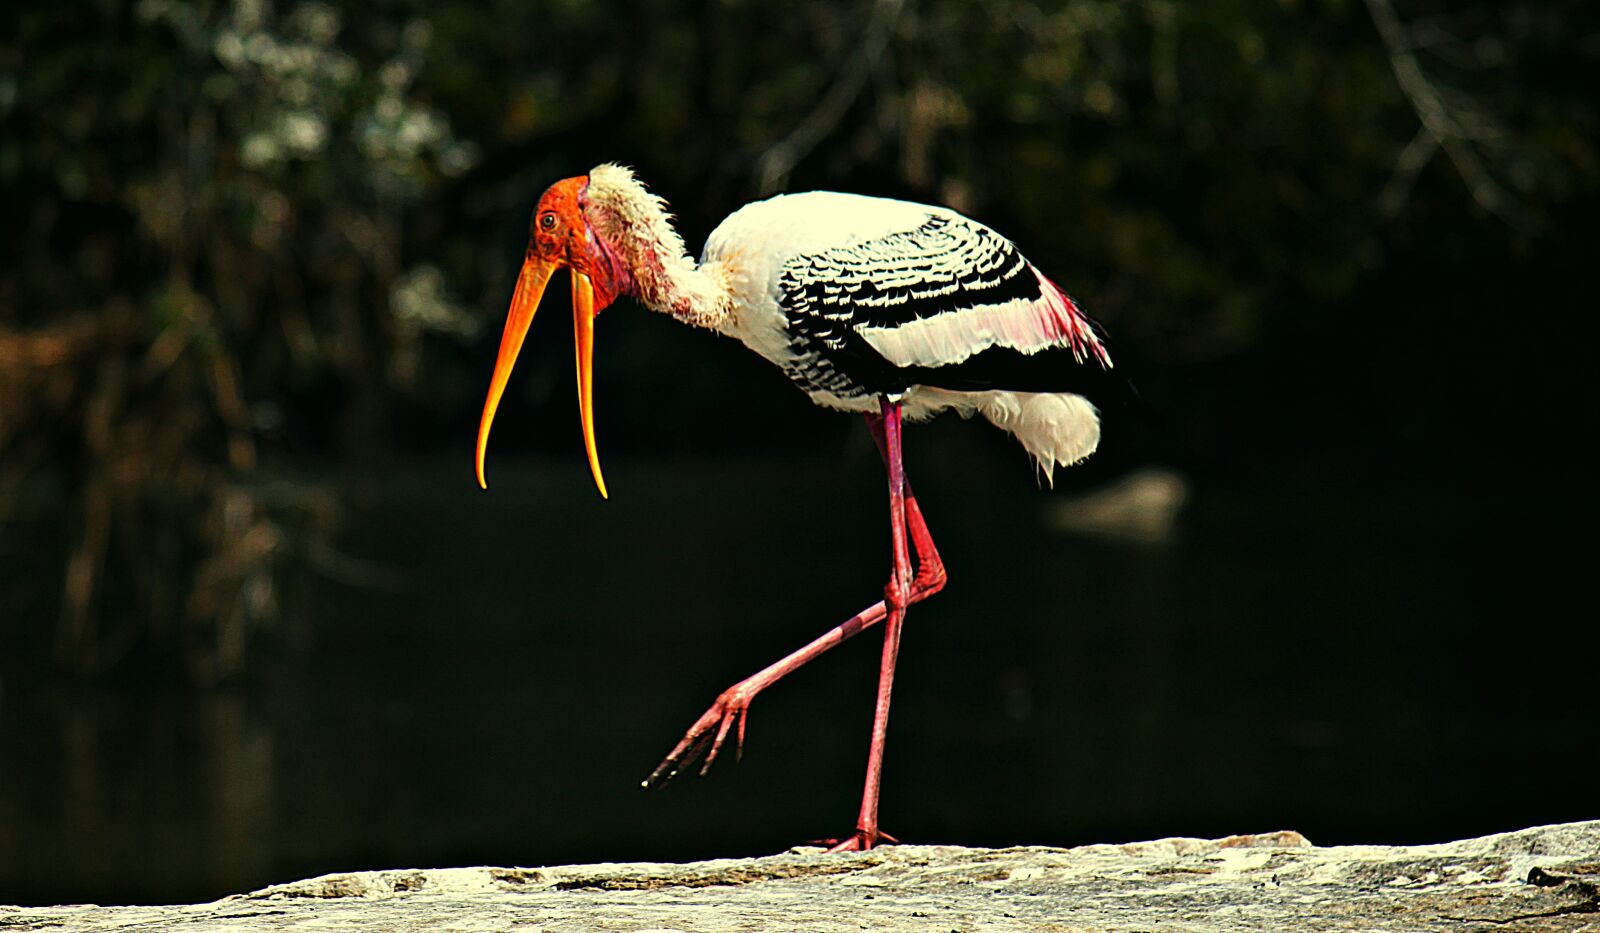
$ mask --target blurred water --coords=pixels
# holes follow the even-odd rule
[[[191,901],[325,871],[382,867],[687,858],[763,853],[851,829],[864,762],[879,641],[870,632],[773,689],[753,706],[746,758],[654,793],[637,783],[720,690],[875,599],[888,564],[880,467],[862,438],[812,462],[607,462],[613,500],[598,502],[581,461],[491,463],[492,494],[478,493],[461,463],[343,480],[351,520],[339,546],[380,570],[361,587],[303,567],[291,576],[281,654],[261,660],[257,683],[221,693],[64,685],[32,671],[15,655],[0,662],[0,903]],[[1595,740],[1594,625],[1570,614],[1585,568],[1560,535],[1588,527],[1593,511],[1494,501],[1445,489],[1336,492],[1308,482],[1261,489],[1200,486],[1173,541],[1143,544],[1076,538],[1049,529],[1050,495],[1034,488],[1019,457],[918,458],[920,433],[909,439],[912,474],[953,577],[947,593],[912,611],[905,636],[885,776],[884,826],[909,842],[1066,844],[1296,828],[1320,843],[1428,841],[1597,815],[1592,779],[1580,777]]]

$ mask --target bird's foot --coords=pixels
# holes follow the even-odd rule
[[[898,839],[880,830],[867,830],[858,828],[853,834],[842,839],[819,840],[814,844],[826,846],[829,853],[855,852],[864,852],[884,844],[900,844]]]
[[[643,782],[644,788],[663,786],[679,774],[682,768],[690,765],[704,752],[704,759],[699,771],[701,777],[706,774],[718,756],[730,732],[737,725],[735,744],[736,761],[742,757],[746,723],[749,706],[756,692],[745,685],[749,682],[741,682],[720,695],[708,710],[697,720],[684,737]]]

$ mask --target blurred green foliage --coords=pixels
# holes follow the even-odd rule
[[[1229,444],[1234,405],[1252,393],[1265,355],[1376,341],[1412,298],[1378,308],[1371,297],[1402,262],[1435,269],[1481,268],[1571,249],[1574,217],[1587,216],[1600,180],[1592,75],[1600,47],[1595,11],[1574,2],[1249,1],[951,0],[769,4],[744,0],[383,3],[142,0],[9,7],[0,36],[0,195],[7,207],[0,298],[0,520],[14,549],[37,527],[65,527],[59,579],[34,582],[59,595],[59,657],[81,671],[103,670],[136,646],[187,659],[197,677],[227,677],[274,614],[273,561],[328,532],[337,514],[325,496],[265,480],[300,462],[361,461],[458,444],[470,429],[532,202],[546,184],[609,159],[629,163],[675,206],[691,244],[740,202],[781,189],[838,188],[948,203],[998,226],[1086,302],[1156,385],[1205,386],[1165,454],[1202,459]],[[654,404],[605,410],[617,443],[786,444],[782,423],[721,440],[715,419],[663,428],[662,409],[697,399],[748,425],[787,389],[773,377],[728,394],[750,371],[728,353],[681,366],[693,340],[656,326],[616,332],[599,380]],[[570,395],[535,363],[520,403],[570,405]],[[1431,326],[1426,317],[1392,326],[1415,337]]]

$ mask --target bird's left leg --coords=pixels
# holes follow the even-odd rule
[[[883,758],[892,688],[905,612],[910,603],[914,584],[907,539],[906,485],[901,446],[901,412],[899,404],[883,399],[882,404],[882,445],[885,455],[889,485],[892,553],[893,561],[890,580],[885,588],[885,603],[888,607],[879,677],[878,690],[864,791],[855,833],[837,842],[829,851],[865,851],[884,841],[896,841],[880,830],[878,820]]]
[[[662,786],[674,778],[682,767],[703,756],[699,772],[705,775],[732,733],[737,751],[741,754],[749,706],[755,696],[783,677],[864,630],[884,620],[889,614],[889,601],[887,596],[799,649],[724,691],[642,783],[645,787]],[[903,549],[907,530],[916,551],[918,563],[914,578],[903,573],[900,578],[913,581],[901,609],[937,593],[945,585],[946,573],[914,495],[900,468],[901,518],[895,519]],[[893,471],[884,425],[886,415],[876,411],[865,417],[887,468]],[[896,459],[898,458],[899,412],[895,412]]]
[[[785,657],[724,691],[648,777],[642,782],[645,787],[662,786],[674,778],[682,767],[704,754],[700,775],[706,774],[717,757],[733,725],[737,723],[736,747],[738,754],[742,756],[746,719],[751,701],[764,689],[823,653],[885,618],[887,611],[886,602],[879,601]]]

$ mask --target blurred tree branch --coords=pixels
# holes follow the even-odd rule
[[[1486,120],[1468,106],[1447,104],[1443,94],[1428,77],[1414,54],[1415,42],[1401,21],[1390,0],[1364,0],[1387,53],[1394,76],[1421,123],[1427,138],[1417,137],[1401,153],[1393,177],[1380,194],[1380,204],[1387,213],[1396,214],[1403,205],[1416,177],[1438,149],[1442,149],[1460,174],[1474,200],[1488,212],[1509,222],[1522,222],[1523,209],[1490,174],[1473,143],[1486,134]],[[1429,34],[1436,40],[1441,30],[1435,25]]]
[[[860,94],[893,34],[904,0],[876,0],[861,38],[816,106],[784,137],[761,154],[757,161],[758,191],[769,195],[784,187],[793,168],[813,150],[825,137],[836,129]]]

